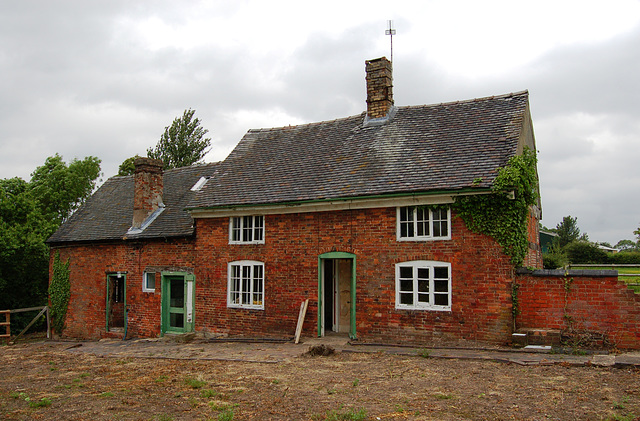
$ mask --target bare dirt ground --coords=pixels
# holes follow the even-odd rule
[[[125,357],[120,355],[102,356],[69,348],[72,344],[63,342],[36,342],[0,347],[0,419],[7,420],[356,420],[547,420],[640,420],[640,371],[635,368],[576,367],[565,365],[524,366],[491,361],[444,359],[421,356],[391,355],[387,353],[339,353],[329,356],[296,356],[277,363],[215,360]]]

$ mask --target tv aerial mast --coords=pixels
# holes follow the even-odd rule
[[[385,35],[389,35],[390,37],[390,48],[391,46],[390,55],[390,61],[392,65],[393,63],[393,35],[397,34],[395,29],[393,29],[393,22],[392,20],[388,20],[388,29],[385,30]]]

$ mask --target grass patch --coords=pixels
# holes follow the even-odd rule
[[[207,384],[205,381],[200,380],[191,378],[187,378],[186,380],[185,378],[185,383],[189,386],[194,389],[199,389],[203,387]]]
[[[226,402],[218,401],[210,401],[208,404],[211,409],[215,411],[221,411],[232,410],[239,405],[237,404],[230,404]]]
[[[233,408],[227,408],[218,414],[217,419],[219,421],[232,421],[234,417],[234,412]]]
[[[436,393],[434,396],[438,399],[444,400],[453,399],[454,397],[454,395],[452,394]]]
[[[44,397],[39,400],[32,400],[26,393],[22,392],[17,392],[13,391],[15,392],[11,392],[9,396],[14,399],[19,399],[23,400],[28,403],[29,407],[34,408],[46,407],[50,406],[52,402],[49,398]]]
[[[99,395],[99,396],[105,398],[113,397],[114,395],[114,393],[112,392],[104,392]]]
[[[364,408],[354,409],[356,408],[341,409],[328,411],[324,416],[316,416],[312,418],[318,421],[322,420],[329,421],[359,421],[367,419],[367,413]]]
[[[46,407],[50,406],[52,402],[49,398],[44,397],[37,401],[29,401],[29,407],[34,408]]]
[[[201,397],[204,398],[209,398],[217,396],[218,394],[219,393],[212,389],[203,389],[200,394]]]

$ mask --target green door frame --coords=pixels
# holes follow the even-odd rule
[[[328,252],[318,256],[318,337],[322,337],[322,326],[323,292],[323,281],[322,277],[323,273],[323,260],[336,259],[351,259],[352,263],[351,268],[351,280],[350,293],[351,297],[350,310],[350,327],[349,336],[352,340],[357,338],[356,333],[356,254],[345,252]]]
[[[110,322],[109,317],[111,308],[110,303],[110,296],[111,292],[110,285],[109,281],[110,277],[119,277],[124,278],[123,292],[125,315],[125,326],[126,328],[127,320],[126,310],[127,308],[127,284],[126,280],[127,276],[127,272],[120,271],[118,272],[110,272],[106,273],[106,303],[105,307],[106,311],[105,319],[106,325],[106,332],[109,332],[109,324]]]
[[[186,333],[194,331],[195,307],[195,275],[185,272],[161,272],[161,334],[170,333]],[[169,286],[170,278],[182,277],[184,282],[184,302],[183,307],[185,312],[184,325],[182,329],[171,328],[169,324],[170,320],[170,288]]]

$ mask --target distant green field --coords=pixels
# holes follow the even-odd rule
[[[636,293],[640,293],[640,283],[640,266],[629,266],[619,267],[609,265],[595,266],[587,266],[571,265],[569,269],[576,270],[617,270],[619,275],[628,275],[632,274],[638,276],[619,276],[619,280],[623,281],[627,284],[637,284],[628,286],[636,292]]]

